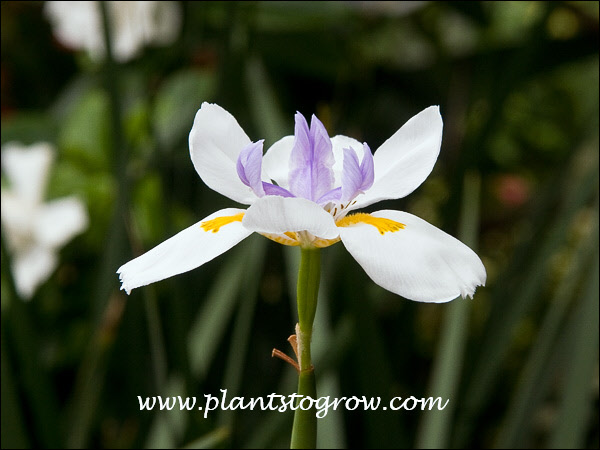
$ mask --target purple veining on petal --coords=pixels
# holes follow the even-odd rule
[[[262,197],[266,195],[273,195],[285,197],[294,197],[294,195],[284,188],[267,182],[262,181],[261,176],[262,171],[263,145],[264,140],[260,140],[255,143],[251,143],[242,149],[238,158],[236,167],[239,178],[243,183],[251,188],[258,197]]]
[[[374,178],[374,167],[372,154],[367,144],[363,144],[364,153],[362,162],[359,165],[358,156],[353,148],[344,148],[343,151],[344,156],[342,173],[341,178],[341,185],[342,192],[340,201],[343,203],[348,202],[355,198],[358,194],[363,193],[372,186]]]
[[[342,190],[341,201],[343,203],[352,200],[359,190],[362,183],[362,176],[358,159],[355,150],[351,148],[343,148],[343,167],[341,177],[341,186]]]
[[[265,193],[261,178],[263,150],[263,139],[255,143],[251,143],[242,149],[238,157],[236,168],[239,177],[242,182],[253,190],[257,196],[261,197],[265,195]]]
[[[266,195],[273,195],[285,197],[293,197],[295,196],[286,189],[280,186],[265,182],[262,183],[264,191]]]
[[[331,141],[324,126],[313,114],[310,129],[303,115],[298,112],[295,116],[295,139],[290,158],[290,171],[289,180],[290,192],[297,196],[316,201],[332,189],[334,178],[332,167],[335,161],[333,154]]]
[[[367,143],[363,143],[363,158],[360,167],[361,172],[362,176],[362,183],[360,189],[363,193],[372,187],[374,180],[374,166],[373,155],[370,148]]]
[[[341,198],[342,193],[342,189],[341,187],[337,187],[337,188],[331,190],[326,193],[318,199],[316,203],[321,204],[319,205],[324,205],[329,202],[339,202]]]

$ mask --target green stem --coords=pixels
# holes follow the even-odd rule
[[[316,311],[320,276],[320,250],[315,248],[302,248],[297,290],[297,298],[299,322],[296,329],[299,365],[300,369],[298,387],[298,394],[304,397],[308,396],[316,400],[316,386],[314,370],[311,358],[311,343],[313,323]],[[306,406],[308,402],[301,403],[301,399],[296,404],[292,434],[290,447],[294,449],[301,448],[316,448],[316,435],[317,423],[315,407],[305,410],[298,406]]]

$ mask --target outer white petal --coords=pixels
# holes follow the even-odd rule
[[[28,300],[32,297],[39,285],[48,279],[56,267],[58,262],[56,255],[52,250],[41,246],[33,246],[21,252],[15,252],[13,256],[13,262],[12,267],[15,285],[20,297],[24,300]]]
[[[262,233],[280,234],[289,231],[306,231],[318,237],[326,239],[335,239],[339,233],[332,216],[316,203],[302,198],[287,198],[276,196],[267,196],[257,200],[247,211],[243,219],[243,225],[250,230]]]
[[[250,140],[233,116],[228,112],[216,104],[203,103],[196,115],[192,129],[189,136],[190,153],[192,161],[197,172],[208,187],[242,204],[250,204],[257,198],[251,188],[243,184],[237,174],[236,165],[239,154],[244,147],[249,144]]]
[[[290,135],[284,137],[275,143],[268,149],[263,158],[262,164],[264,174],[271,180],[274,180],[278,185],[287,189],[289,188],[288,176],[289,176],[290,155],[294,144],[294,135]]]
[[[342,242],[367,273],[377,284],[390,291],[409,299],[424,302],[447,302],[460,295],[472,297],[477,286],[486,284],[486,271],[479,257],[466,245],[420,218],[405,212],[384,210],[370,214],[375,217],[384,217],[405,224],[405,229],[381,235],[375,227],[364,223],[346,227],[339,227]]]
[[[243,227],[241,222],[237,221],[223,226],[218,232],[204,231],[199,224],[203,222],[220,217],[235,215],[245,211],[241,209],[227,208],[212,214],[201,221],[189,227],[142,255],[125,264],[118,269],[123,288],[128,294],[133,289],[186,272],[198,267],[223,253],[250,235],[252,232]]]
[[[88,218],[86,210],[82,202],[77,197],[67,197],[51,201],[41,206],[36,215],[33,226],[33,232],[37,241],[46,246],[52,248],[58,248],[64,245],[75,236],[85,230],[88,225]]]
[[[357,197],[357,202],[352,209],[357,209],[385,199],[395,199],[404,197],[416,189],[429,175],[432,171],[439,154],[441,144],[443,124],[438,106],[431,106],[413,117],[385,142],[379,148],[374,154],[374,184],[365,194]]]
[[[24,146],[18,143],[11,142],[2,146],[2,169],[12,184],[12,190],[18,194],[24,200],[32,204],[36,204],[42,201],[44,194],[54,154],[52,146],[48,143],[42,142],[28,146]]]

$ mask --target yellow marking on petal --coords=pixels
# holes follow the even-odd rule
[[[324,248],[332,245],[340,241],[341,237],[339,237],[332,239],[328,239],[316,238],[312,243],[313,246],[317,248]]]
[[[201,222],[200,226],[205,232],[211,231],[216,234],[220,229],[222,227],[234,222],[241,222],[245,213],[239,213],[232,216],[224,216]]]
[[[300,241],[297,237],[295,232],[287,232],[282,235],[279,234],[261,233],[264,236],[280,244],[285,245],[292,246],[296,246],[300,245]]]
[[[366,213],[357,213],[346,216],[335,223],[339,227],[346,227],[362,223],[371,225],[378,229],[379,233],[383,235],[387,232],[394,232],[405,228],[405,224],[386,218],[374,217]]]

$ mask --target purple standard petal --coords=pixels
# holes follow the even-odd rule
[[[255,143],[251,143],[242,149],[238,157],[236,169],[239,177],[242,182],[253,190],[257,196],[261,197],[265,195],[263,184],[261,179],[262,163],[262,159],[263,155],[262,150],[264,141],[260,140]]]
[[[355,151],[351,148],[343,148],[343,166],[341,180],[342,195],[340,199],[342,203],[348,202],[354,198],[359,190],[362,183],[362,176],[358,159]]]
[[[327,203],[332,201],[335,202],[339,202],[342,194],[342,190],[341,186],[331,190],[319,198],[316,203],[323,205]]]
[[[348,202],[354,199],[358,194],[363,193],[372,186],[374,178],[374,173],[373,156],[367,144],[363,144],[364,153],[362,161],[359,166],[358,156],[353,148],[343,148],[344,155],[341,182],[342,194],[340,199],[342,203]]]
[[[295,196],[286,189],[280,186],[265,182],[262,183],[264,191],[266,195],[286,197],[293,197]]]
[[[364,192],[371,188],[373,184],[374,180],[374,166],[373,155],[369,146],[365,143],[363,143],[363,158],[360,167],[362,178],[362,183],[360,187],[360,191]]]
[[[290,192],[296,196],[305,198],[315,202],[332,189],[334,178],[332,167],[335,161],[333,154],[331,141],[323,124],[313,114],[310,129],[305,119],[299,112],[295,116],[295,139],[290,158],[290,171],[289,180]]]

